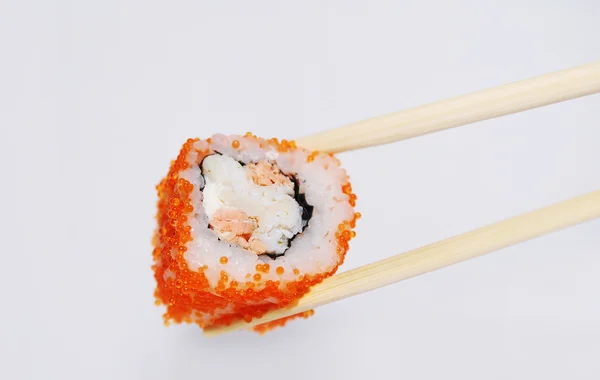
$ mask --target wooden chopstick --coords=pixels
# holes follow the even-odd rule
[[[600,92],[600,61],[585,65],[469,94],[366,120],[320,133],[296,139],[296,144],[309,149],[335,153],[386,144],[451,128],[544,106]]]
[[[241,321],[226,327],[207,328],[204,332],[209,337],[232,331],[251,327],[256,325],[316,308],[320,306],[372,290],[464,261],[571,226],[600,217],[600,189],[593,192],[493,224],[446,240],[333,276],[314,286],[295,306],[272,311],[260,318],[248,323]]]

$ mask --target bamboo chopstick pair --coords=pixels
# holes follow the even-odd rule
[[[272,311],[249,323],[241,321],[224,327],[207,328],[204,334],[211,336],[246,328],[298,313],[429,272],[562,229],[600,217],[600,189],[593,192],[487,226],[473,231],[330,277],[314,287],[293,306]],[[386,144],[455,127],[556,103],[600,92],[600,61],[590,64],[541,76],[474,93],[445,100],[356,123],[296,140],[296,144],[310,149],[336,153]]]

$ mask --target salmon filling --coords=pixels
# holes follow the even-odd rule
[[[289,242],[306,227],[312,208],[304,202],[304,195],[298,194],[296,180],[285,174],[273,163],[265,161],[243,165],[229,156],[218,154],[213,154],[205,158],[200,165],[204,181],[203,194],[203,203],[204,209],[209,218],[209,226],[220,240],[237,245],[258,255],[266,254],[272,256],[282,255],[289,246]]]

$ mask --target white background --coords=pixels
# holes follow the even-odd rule
[[[160,308],[154,306],[150,240],[154,225],[155,187],[186,138],[251,131],[265,137],[292,138],[374,116],[600,59],[600,2],[594,0],[414,1],[15,1],[0,1],[1,254],[0,377],[8,379],[348,379],[379,378],[432,379],[600,379],[600,220],[589,223],[318,309],[315,316],[262,337],[244,332],[207,340],[196,326],[163,327]],[[600,96],[590,97],[382,147],[344,154],[340,157],[351,175],[362,218],[343,271],[549,204],[600,188]]]

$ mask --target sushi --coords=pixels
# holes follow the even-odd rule
[[[188,138],[167,174],[158,185],[157,224],[153,239],[153,269],[156,282],[155,296],[157,305],[165,305],[164,323],[195,323],[202,327],[227,325],[236,320],[251,321],[274,309],[291,305],[308,292],[309,288],[335,273],[344,260],[350,241],[355,235],[354,229],[360,214],[354,211],[356,200],[347,174],[335,156],[297,147],[293,141],[260,138],[249,133],[242,136],[217,134],[205,140]],[[282,326],[290,319],[310,316],[314,312],[310,311],[258,326],[253,330],[263,333],[277,326]]]

